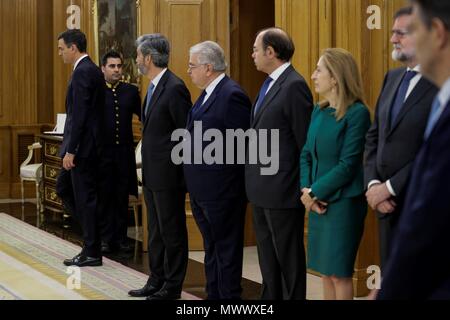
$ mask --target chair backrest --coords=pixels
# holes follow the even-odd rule
[[[33,156],[33,152],[35,149],[39,149],[43,147],[42,146],[38,141],[27,147],[29,151],[28,154],[27,158],[21,163],[20,167],[21,167],[25,166],[29,164]]]
[[[135,156],[136,160],[137,174],[138,182],[141,183],[142,183],[142,156],[141,152],[142,144],[142,140],[140,140],[135,150]]]

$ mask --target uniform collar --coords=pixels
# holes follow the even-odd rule
[[[120,81],[119,81],[114,84],[108,83],[110,82],[105,81],[107,88],[112,89],[116,89],[119,85],[122,82]]]

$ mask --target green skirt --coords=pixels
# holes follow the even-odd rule
[[[346,277],[344,278],[352,277],[354,269],[354,264],[359,245],[363,232],[365,219],[367,212],[367,204],[364,195],[352,198],[345,198],[329,204],[327,211],[324,215],[319,215],[314,212],[309,212],[308,227],[308,235],[307,260],[308,268],[326,276]]]

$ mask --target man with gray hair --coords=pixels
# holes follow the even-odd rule
[[[449,199],[450,177],[450,10],[450,2],[441,0],[411,0],[413,7],[413,21],[409,30],[415,40],[418,61],[421,65],[423,74],[440,89],[433,101],[424,136],[425,140],[415,159],[404,207],[393,244],[391,257],[386,268],[381,290],[378,297],[379,300],[391,300],[395,299],[416,301],[421,300],[450,300],[450,257],[448,253],[450,242],[450,203]]]
[[[404,67],[392,70],[386,74],[382,90],[377,103],[375,119],[367,135],[365,151],[365,182],[368,190],[366,194],[369,205],[377,212],[379,231],[381,271],[384,276],[384,269],[390,255],[391,245],[405,200],[407,183],[410,177],[413,162],[422,143],[425,129],[433,98],[437,92],[437,88],[430,82],[422,77],[414,49],[414,40],[408,30],[412,20],[412,7],[401,8],[395,15],[391,41],[394,47],[392,55],[393,59],[403,63]]]
[[[137,65],[140,73],[148,78],[150,82],[143,105],[142,118],[143,127],[142,138],[143,189],[148,211],[148,221],[149,239],[148,243],[149,263],[151,274],[144,288],[129,291],[129,295],[136,297],[147,297],[147,300],[172,300],[180,298],[183,283],[187,267],[188,253],[187,232],[185,210],[185,187],[182,167],[171,162],[171,151],[175,144],[171,139],[172,132],[185,127],[188,112],[192,105],[190,94],[183,81],[168,69],[170,46],[168,40],[161,34],[150,34],[140,37],[137,41]]]
[[[214,161],[201,159],[207,148],[211,148],[217,141],[203,144],[200,150],[191,157],[190,164],[184,164],[184,171],[194,217],[203,236],[205,251],[205,271],[207,280],[206,291],[209,299],[240,299],[242,290],[240,285],[242,272],[244,226],[247,201],[245,193],[244,170],[244,164],[240,164],[235,160],[240,156],[233,153],[233,161],[228,161],[230,149],[225,145],[232,142],[226,139],[226,143],[218,147]],[[227,129],[246,131],[249,127],[251,102],[239,85],[225,74],[226,66],[224,51],[216,42],[207,41],[196,45],[190,49],[190,55],[188,72],[194,84],[203,91],[188,116],[187,128],[191,137],[191,142],[203,138],[203,131],[200,138],[195,135],[200,133],[195,129],[200,124],[203,129],[213,129],[225,138]],[[190,150],[195,150],[193,145]]]

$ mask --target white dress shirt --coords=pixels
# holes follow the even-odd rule
[[[151,81],[154,86],[153,91],[154,93],[156,89],[156,88],[160,81],[163,76],[168,69],[166,68],[164,69]]]
[[[267,93],[272,87],[278,79],[283,73],[291,64],[290,62],[287,62],[285,63],[279,67],[268,76],[273,79],[268,88],[266,92]]]
[[[85,54],[83,55],[76,61],[74,65],[73,70],[75,70],[78,65],[81,61],[82,60],[87,57],[89,56],[86,54]]]
[[[208,85],[209,86],[205,89],[206,93],[205,97],[201,105],[203,105],[209,98],[215,89],[218,84],[224,79],[226,75],[223,73],[220,75]]]
[[[420,64],[415,67],[411,69],[408,66],[407,71],[416,71],[417,75],[410,80],[410,83],[407,92],[405,96],[405,100],[403,101],[406,101],[411,93],[414,89],[422,77],[421,73],[420,72]],[[386,182],[386,187],[388,188],[389,192],[392,196],[396,196],[396,193],[391,184],[390,180],[389,178]],[[373,180],[368,183],[368,189],[375,184],[379,184],[382,182],[378,180]]]

